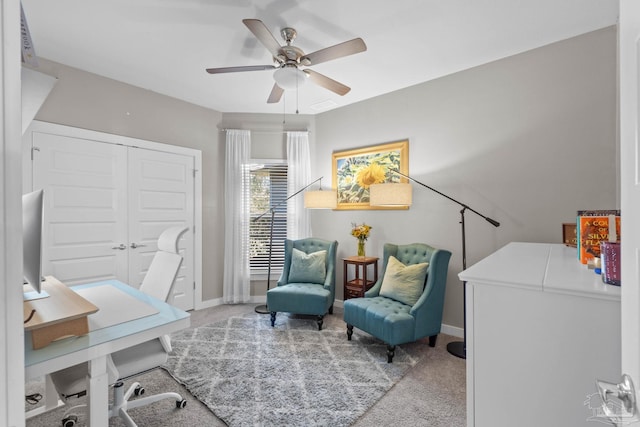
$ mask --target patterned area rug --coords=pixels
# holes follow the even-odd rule
[[[427,344],[419,342],[397,348],[392,365],[386,362],[386,345],[355,330],[352,341],[347,341],[345,322],[332,315],[326,316],[322,331],[317,330],[316,321],[310,317],[278,313],[275,328],[271,327],[268,315],[250,314],[243,317],[232,317],[222,322],[182,331],[172,335],[173,351],[165,368],[178,381],[185,385],[190,392],[230,426],[349,426],[378,400],[426,353]]]

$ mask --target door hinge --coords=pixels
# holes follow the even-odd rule
[[[193,288],[195,291],[196,287],[196,283],[194,280],[193,284]]]
[[[39,153],[40,149],[41,148],[34,146],[31,149],[31,159],[33,162],[34,158],[34,151],[38,151]]]
[[[197,169],[193,169],[193,176],[195,179],[196,175],[196,174],[198,170]]]

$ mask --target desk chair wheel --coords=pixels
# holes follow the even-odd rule
[[[74,427],[76,424],[78,420],[78,417],[75,415],[70,415],[62,419],[62,426],[65,427]]]
[[[137,386],[134,390],[134,395],[136,396],[140,396],[144,394],[145,392],[145,388],[142,386]]]
[[[187,401],[184,399],[176,401],[176,406],[178,409],[182,409],[186,407]]]

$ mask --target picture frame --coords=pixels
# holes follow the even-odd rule
[[[563,242],[566,246],[573,247],[577,247],[577,227],[576,223],[563,223],[562,225],[563,237],[562,235]]]
[[[369,205],[369,188],[370,184],[390,182],[394,183],[409,182],[406,178],[391,172],[396,170],[405,175],[409,175],[408,167],[409,151],[409,139],[332,153],[332,186],[337,192],[338,201],[336,210],[406,210],[409,206],[401,206],[385,207]]]

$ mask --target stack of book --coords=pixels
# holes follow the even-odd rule
[[[582,264],[586,264],[595,257],[600,257],[600,242],[620,242],[620,210],[579,210],[577,214],[576,230],[577,234],[577,252],[579,260]]]

